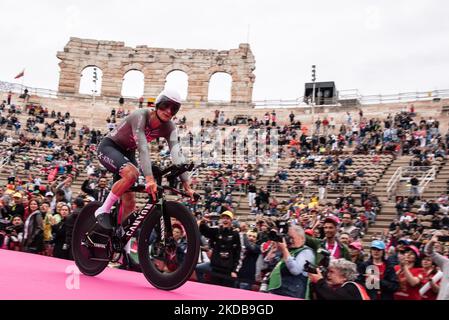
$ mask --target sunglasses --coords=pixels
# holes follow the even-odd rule
[[[161,103],[158,108],[161,110],[165,111],[166,110],[170,110],[172,116],[176,115],[179,110],[181,106],[180,104],[175,102],[169,101],[165,101]]]

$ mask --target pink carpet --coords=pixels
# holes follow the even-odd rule
[[[78,270],[72,261],[63,260],[36,255],[10,251],[0,249],[0,300],[18,300],[22,299],[45,300],[88,300],[92,299],[109,300],[286,300],[290,298],[275,295],[203,284],[194,282],[188,282],[183,286],[173,291],[164,291],[156,289],[149,284],[141,273],[132,272],[109,268],[96,277],[89,277],[81,274],[77,277]]]

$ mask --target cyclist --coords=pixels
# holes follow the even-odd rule
[[[172,162],[177,165],[185,162],[178,140],[178,136],[175,124],[171,120],[177,113],[181,106],[181,98],[177,91],[165,88],[155,100],[155,110],[145,109],[139,109],[133,112],[102,140],[98,147],[97,155],[99,160],[110,172],[114,173],[114,183],[103,205],[96,210],[95,216],[100,226],[107,230],[112,229],[110,214],[111,208],[118,199],[122,197],[122,223],[130,215],[135,208],[135,197],[133,192],[125,192],[135,183],[139,176],[139,171],[134,151],[138,150],[140,166],[145,177],[145,189],[156,202],[157,184],[153,176],[148,146],[148,142],[160,137],[164,137],[169,145]],[[194,192],[191,188],[187,173],[183,173],[180,177],[186,193],[193,199]]]

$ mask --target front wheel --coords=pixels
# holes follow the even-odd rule
[[[148,281],[156,288],[166,290],[173,290],[183,285],[191,276],[197,263],[200,247],[200,235],[197,223],[194,217],[188,209],[179,203],[167,201],[164,205],[165,214],[170,218],[171,224],[171,228],[166,227],[161,211],[157,209],[146,219],[140,233],[138,246],[139,262],[143,273]]]

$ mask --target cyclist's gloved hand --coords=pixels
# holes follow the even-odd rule
[[[152,176],[148,176],[144,178],[146,179],[145,191],[152,196],[153,201],[156,202],[157,198],[157,184],[153,177]]]

